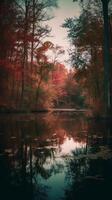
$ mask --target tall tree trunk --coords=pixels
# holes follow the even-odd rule
[[[32,73],[33,62],[34,54],[34,40],[35,26],[35,0],[33,0],[32,3],[33,4],[32,7],[33,16],[32,17],[32,36],[31,49],[31,75]]]
[[[23,105],[24,93],[25,89],[25,85],[26,79],[25,80],[26,73],[26,69],[28,58],[28,43],[27,39],[28,27],[28,9],[29,5],[28,7],[29,3],[28,0],[25,0],[25,12],[24,27],[24,39],[23,44],[24,42],[23,51],[23,57],[22,68],[23,66],[22,73],[22,86],[21,97],[21,101]]]
[[[110,0],[101,0],[102,2],[103,10],[104,26],[104,95],[105,111],[105,115],[107,115],[107,116],[111,114],[112,109],[111,98],[111,80],[110,71],[111,73],[110,64],[110,42],[109,25],[108,9],[108,5]]]

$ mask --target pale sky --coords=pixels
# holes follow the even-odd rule
[[[72,1],[74,0],[58,0],[58,4],[59,8],[53,9],[53,12],[52,10],[54,17],[54,18],[49,21],[49,25],[52,29],[51,33],[52,37],[48,39],[55,44],[62,46],[63,46],[63,47],[66,51],[67,52],[67,50],[70,46],[68,45],[70,45],[67,38],[67,29],[61,27],[64,22],[64,19],[71,17],[78,17],[80,13],[80,9],[78,5],[78,3],[74,2]],[[65,57],[67,57],[67,53],[66,53],[64,57],[63,57],[62,56],[60,61],[63,63],[65,63],[62,61],[66,59]]]

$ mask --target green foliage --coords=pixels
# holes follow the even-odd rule
[[[78,1],[82,7],[82,10],[80,15],[79,18],[72,18],[66,19],[63,25],[63,27],[67,29],[68,33],[68,38],[73,46],[71,50],[69,51],[71,59],[72,64],[75,69],[75,77],[78,82],[83,89],[84,93],[86,96],[87,103],[91,106],[96,113],[101,113],[103,109],[104,103],[103,97],[104,95],[103,89],[104,85],[103,83],[104,79],[103,58],[103,25],[102,6],[101,1],[90,1],[86,0],[88,1]]]

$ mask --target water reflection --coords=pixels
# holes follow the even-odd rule
[[[61,146],[61,152],[59,152],[63,155],[67,155],[71,153],[72,153],[73,150],[77,151],[75,150],[77,149],[82,149],[86,147],[86,143],[84,141],[82,142],[73,141],[75,140],[72,138],[68,138],[66,135],[66,138],[64,142]]]
[[[1,197],[3,194],[4,199],[10,198],[11,199],[31,199],[35,200],[39,199],[55,200],[67,199],[71,200],[75,198],[79,200],[84,197],[87,199],[92,198],[97,198],[108,196],[110,191],[110,186],[112,182],[112,174],[111,170],[112,164],[112,130],[111,125],[103,122],[88,121],[85,116],[77,114],[73,115],[69,114],[63,114],[55,113],[55,115],[49,114],[27,115],[20,115],[16,116],[12,115],[2,116],[0,120],[0,177]],[[105,186],[105,190],[101,191]],[[89,188],[89,193],[87,188]]]

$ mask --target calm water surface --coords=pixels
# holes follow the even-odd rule
[[[96,199],[109,199],[111,194],[112,186],[112,130],[111,123],[109,123],[102,121],[87,120],[85,116],[77,113],[73,114],[69,113],[56,113],[54,114],[36,114],[12,115],[12,114],[0,116],[0,199],[3,200],[9,199],[14,200],[67,200]]]

